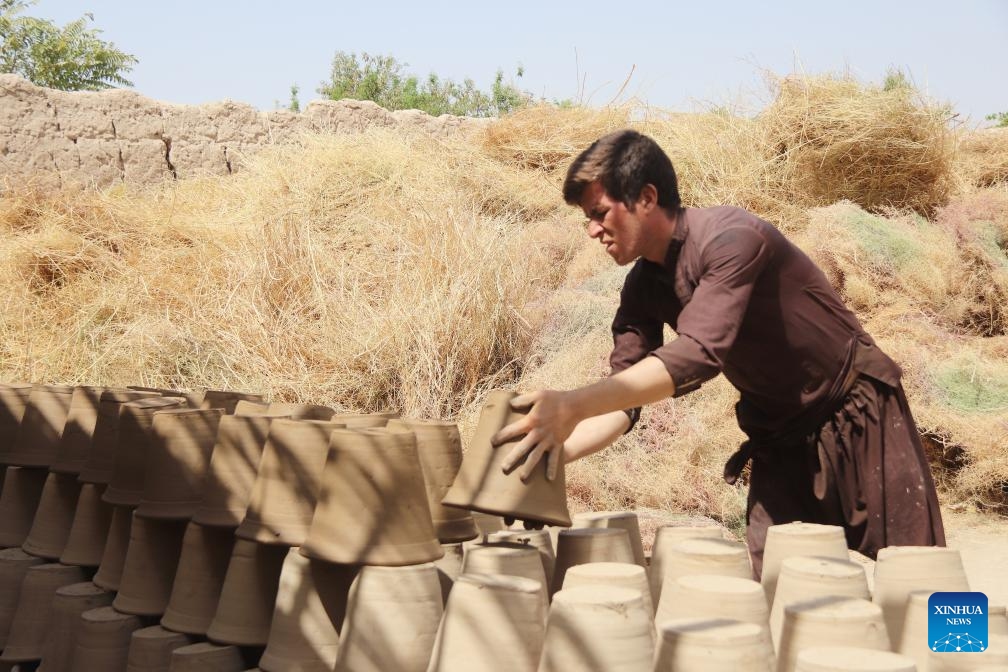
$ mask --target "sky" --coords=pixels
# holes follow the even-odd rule
[[[550,100],[570,99],[595,106],[635,98],[660,108],[689,112],[715,105],[758,110],[770,99],[765,77],[800,72],[815,74],[848,72],[864,82],[881,82],[888,70],[899,67],[930,97],[953,106],[963,123],[981,127],[987,114],[1008,110],[1008,0],[848,0],[844,2],[724,0],[609,2],[586,0],[576,2],[511,0],[506,2],[263,0],[228,1],[216,0],[39,0],[24,13],[64,24],[90,12],[102,37],[140,60],[127,77],[144,96],[169,103],[198,104],[228,99],[267,110],[288,104],[291,84],[299,85],[301,105],[320,97],[316,90],[329,75],[335,52],[391,55],[420,77],[432,72],[458,81],[469,78],[487,90],[499,68],[510,79],[521,66],[525,74],[514,82],[519,88]]]

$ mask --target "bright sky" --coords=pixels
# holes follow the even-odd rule
[[[880,82],[889,68],[898,66],[933,97],[951,104],[969,124],[985,125],[984,115],[1008,109],[1008,0],[847,0],[843,2],[730,0],[607,2],[588,0],[577,2],[510,0],[501,2],[266,0],[225,1],[205,0],[40,0],[25,13],[65,23],[91,12],[103,38],[140,59],[129,78],[141,94],[166,102],[196,104],[228,98],[268,110],[287,103],[291,84],[298,83],[302,105],[319,96],[315,90],[328,75],[336,51],[392,55],[421,77],[431,72],[457,80],[470,77],[486,90],[499,67],[510,77],[520,64],[526,72],[518,87],[552,99],[574,98],[596,106],[610,102],[633,69],[624,97],[635,96],[658,107],[689,111],[700,105],[766,100],[763,72],[786,74],[800,69],[810,73],[849,71],[864,81]]]

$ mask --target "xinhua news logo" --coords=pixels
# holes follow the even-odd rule
[[[928,602],[928,630],[929,646],[932,651],[944,653],[976,653],[985,651],[988,643],[988,597],[982,592],[937,592],[930,595]]]

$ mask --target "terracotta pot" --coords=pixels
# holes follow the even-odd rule
[[[649,570],[649,578],[653,598],[656,605],[660,597],[667,565],[676,561],[668,559],[672,553],[671,547],[683,540],[696,538],[723,539],[723,528],[716,525],[689,525],[670,524],[661,526],[657,529],[652,547],[652,552]]]
[[[840,597],[822,597],[786,607],[778,652],[778,672],[794,672],[798,656],[803,649],[821,646],[846,646],[856,643],[859,647],[886,651],[890,650],[890,643],[881,609],[876,605],[864,599]]]
[[[596,512],[585,512],[574,515],[573,522],[573,527],[596,528],[619,528],[627,531],[635,563],[645,568],[646,566],[638,518],[635,513],[624,511],[600,511]]]
[[[111,388],[91,386],[77,386],[73,391],[69,408],[58,446],[57,454],[49,469],[55,473],[79,474],[90,452],[94,430],[96,425],[101,394]]]
[[[170,630],[193,635],[205,635],[215,614],[235,542],[233,531],[227,528],[208,528],[190,522],[187,526],[167,608],[161,620],[161,625]]]
[[[456,543],[454,544],[442,544],[441,546],[444,553],[443,557],[433,561],[438,573],[438,577],[441,584],[443,602],[447,601],[450,591],[455,580],[462,572],[462,564],[465,552],[463,543]]]
[[[544,614],[548,609],[549,595],[545,573],[537,550],[528,545],[505,542],[492,542],[471,547],[466,551],[462,566],[462,574],[495,574],[524,577],[539,582]]]
[[[1008,667],[1008,637],[989,633],[989,646],[982,652],[964,654],[960,652],[954,653],[931,652],[928,670],[932,672],[971,672],[975,671],[992,672],[1001,672]]]
[[[875,564],[873,601],[881,607],[894,650],[899,651],[901,644],[901,636],[907,602],[911,592],[918,590],[964,592],[970,589],[958,550],[939,547],[888,547],[880,550]]]
[[[100,395],[97,419],[92,437],[91,449],[80,471],[79,480],[84,483],[108,484],[111,480],[118,443],[120,412],[121,405],[127,402],[160,396],[157,392],[130,390],[106,390]]]
[[[646,608],[639,590],[602,586],[583,586],[560,590],[555,595],[548,619],[542,656],[537,672],[568,672],[575,669],[614,672],[652,672],[655,648],[655,629],[651,612]]]
[[[91,567],[98,567],[101,561],[113,516],[113,506],[100,501],[105,486],[90,484],[82,484],[75,514],[60,561],[64,564]]]
[[[216,409],[220,409],[226,414],[233,414],[236,406],[239,401],[244,400],[259,403],[263,403],[263,396],[259,394],[247,393],[233,391],[211,390],[206,390],[203,395],[199,408],[203,410]]]
[[[89,581],[73,584],[57,589],[52,604],[52,614],[48,631],[45,636],[41,665],[38,669],[42,672],[70,672],[74,653],[82,621],[81,616],[85,611],[111,605],[113,593],[104,590]]]
[[[108,671],[125,669],[132,634],[144,626],[140,618],[117,611],[111,607],[105,606],[82,613],[76,645],[74,652],[71,672],[92,672],[98,670]]]
[[[151,626],[134,631],[131,637],[125,672],[168,672],[172,653],[176,649],[192,644],[193,638],[187,635],[170,631],[158,626]]]
[[[51,563],[29,567],[22,583],[17,607],[13,617],[6,642],[0,660],[4,662],[23,662],[40,660],[44,650],[45,638],[51,623],[53,599],[57,590],[63,586],[86,581],[86,576],[81,568]]]
[[[146,519],[139,516],[134,512],[130,530],[130,540],[126,554],[117,596],[113,604],[116,609],[124,613],[145,616],[162,616],[167,606],[181,552],[183,538],[186,526],[186,521]]]
[[[8,460],[12,454],[19,427],[33,387],[31,384],[1,384],[0,389],[0,465],[8,465]]]
[[[800,522],[793,522],[785,524],[771,526],[767,529],[766,542],[763,559],[761,582],[765,589],[768,600],[772,603],[774,597],[777,579],[783,559],[796,556],[814,556],[849,560],[845,534],[843,527]]]
[[[329,436],[340,424],[319,421],[295,420],[274,420],[271,424],[244,519],[235,532],[238,537],[265,544],[299,546],[305,541],[315,508],[329,449]]]
[[[551,583],[554,592],[562,588],[566,571],[573,566],[593,562],[634,562],[633,553],[626,530],[614,528],[571,528],[560,531],[557,543],[557,553],[553,579]]]
[[[220,409],[187,409],[162,411],[155,414],[152,426],[154,439],[150,444],[146,462],[143,496],[136,510],[137,516],[167,520],[189,521],[192,517],[202,498],[218,426],[223,413]]]
[[[501,516],[567,527],[571,525],[571,518],[567,508],[564,465],[561,459],[554,481],[548,481],[546,477],[546,460],[541,461],[525,483],[520,479],[518,468],[505,475],[501,464],[517,441],[509,442],[498,447],[492,447],[491,439],[503,427],[523,417],[524,413],[512,411],[510,401],[517,395],[512,391],[496,390],[489,393],[481,413],[473,438],[464,455],[462,464],[451,488],[441,502],[445,505]]]
[[[914,672],[918,669],[911,658],[890,652],[846,646],[829,646],[827,647],[812,647],[805,649],[799,654],[795,668],[797,672]]]
[[[565,588],[596,585],[628,588],[639,591],[648,610],[653,616],[656,608],[651,596],[650,587],[646,573],[640,565],[622,562],[594,562],[570,567],[565,575],[564,584]]]
[[[46,481],[29,533],[22,546],[25,552],[54,561],[60,557],[66,545],[75,514],[81,487],[75,475],[69,474],[60,474],[50,473]]]
[[[133,510],[128,507],[113,507],[112,517],[98,569],[93,579],[94,583],[105,589],[115,591],[119,589],[123,569],[131,535],[132,519]]]
[[[327,406],[314,404],[300,403],[272,403],[268,405],[268,413],[272,415],[289,417],[293,419],[306,420],[330,421],[332,417],[336,414],[335,410]]]
[[[258,416],[244,416],[234,415],[221,418],[210,462],[209,473],[200,504],[193,517],[193,521],[202,525],[233,528],[240,525],[246,514],[250,498],[272,422],[279,419],[290,419],[285,416],[264,415]]]
[[[0,495],[0,547],[13,547],[22,545],[30,532],[48,474],[45,469],[33,468],[8,467],[4,475],[4,485]]]
[[[323,483],[309,532],[300,552],[306,556],[337,563],[379,565],[406,565],[432,561],[440,557],[443,552],[435,536],[413,432],[381,429],[337,429],[331,433],[328,460],[322,475]]]
[[[265,672],[330,672],[334,666],[339,646],[339,634],[336,623],[342,624],[346,612],[349,589],[357,568],[310,560],[291,548],[284,562],[267,645],[258,665]]]
[[[552,581],[555,570],[556,558],[552,539],[549,531],[545,529],[539,530],[502,530],[488,534],[489,542],[505,542],[525,544],[535,548],[539,554],[547,581],[547,589],[551,595],[553,591]]]
[[[245,662],[240,650],[237,646],[219,645],[205,642],[180,647],[172,651],[169,672],[240,672],[245,669]]]
[[[724,539],[710,538],[687,538],[668,545],[664,550],[661,568],[663,575],[661,582],[663,592],[666,585],[680,577],[695,574],[709,574],[746,579],[750,579],[753,575],[749,560],[748,550],[745,544]],[[659,592],[658,603],[662,598]]]
[[[779,569],[779,577],[776,581],[776,596],[772,603],[770,620],[771,632],[775,646],[779,645],[784,611],[787,606],[821,597],[836,596],[859,598],[867,600],[871,599],[863,566],[848,560],[829,557],[803,556],[792,556],[785,559]]]
[[[350,589],[345,620],[343,624],[334,672],[424,672],[430,660],[439,623],[444,612],[437,572],[432,563],[398,567],[365,566],[361,568]],[[460,584],[451,590],[453,595]]]
[[[29,467],[49,467],[58,457],[60,440],[69,410],[74,388],[70,386],[54,385],[33,385],[13,445],[8,453],[0,455],[0,462],[10,465]]]
[[[12,622],[16,613],[24,579],[29,568],[44,564],[44,560],[40,558],[26,554],[19,548],[0,550],[0,649],[3,649],[6,644]]]
[[[235,543],[214,617],[207,631],[207,637],[216,643],[244,646],[263,646],[267,644],[283,563],[288,549],[282,546],[263,545],[239,539]]]
[[[476,672],[513,671],[533,672],[537,666],[545,636],[546,605],[542,598],[540,582],[522,577],[496,574],[462,574],[448,599],[427,672],[448,672],[465,669]]]
[[[773,648],[766,629],[755,624],[726,619],[685,618],[667,621],[657,628],[659,640],[654,672],[776,672],[776,663]]]
[[[109,484],[102,498],[108,504],[136,507],[142,499],[147,458],[154,440],[153,421],[156,412],[187,408],[185,401],[179,397],[154,397],[121,404],[119,412],[118,439],[113,458],[113,469]]]
[[[659,628],[667,621],[684,618],[727,619],[751,623],[766,629],[769,635],[769,609],[762,586],[754,580],[727,576],[695,574],[679,577],[674,581],[666,583],[658,605],[655,620]]]

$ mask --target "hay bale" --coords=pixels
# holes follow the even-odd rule
[[[929,104],[914,89],[899,87],[889,90],[860,84],[851,77],[819,76],[815,77],[789,77],[779,81],[776,99],[760,117],[767,129],[767,139],[776,152],[785,200],[810,206],[828,205],[841,200],[849,200],[870,211],[888,208],[909,209],[926,215],[947,202],[953,182],[954,136],[948,125],[949,110]]]
[[[985,188],[1008,182],[1008,128],[988,128],[966,133],[961,137],[955,170],[965,184],[967,188]]]

